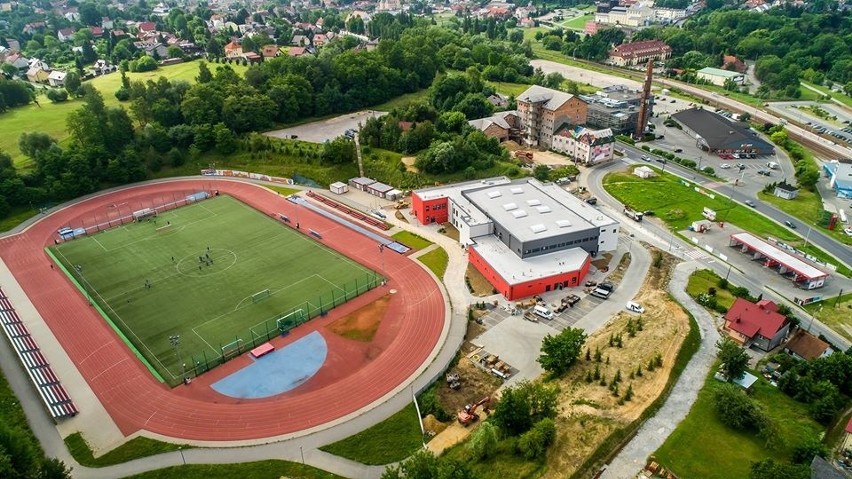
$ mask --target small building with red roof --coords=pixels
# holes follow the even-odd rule
[[[850,419],[845,428],[845,436],[842,447],[842,450],[852,451],[852,419]]]
[[[725,316],[724,329],[733,340],[745,347],[754,346],[765,351],[770,351],[781,343],[789,331],[790,325],[785,316],[778,312],[778,306],[770,300],[762,300],[754,303],[738,297]]]

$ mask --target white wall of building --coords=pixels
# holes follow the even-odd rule
[[[599,252],[612,251],[617,248],[618,240],[618,232],[619,226],[617,224],[599,228],[598,249]]]

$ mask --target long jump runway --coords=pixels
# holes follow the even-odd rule
[[[293,433],[318,426],[354,413],[384,396],[404,382],[429,358],[440,338],[445,319],[444,299],[433,277],[407,257],[390,251],[381,254],[376,242],[313,212],[297,206],[275,193],[252,184],[233,180],[200,178],[164,182],[128,188],[90,198],[45,217],[21,233],[0,239],[0,255],[122,433],[126,435],[142,430],[177,438],[207,441],[228,441],[258,439]],[[234,197],[264,213],[276,216],[281,213],[299,218],[302,233],[311,230],[322,233],[321,242],[389,278],[388,286],[377,288],[292,331],[289,336],[272,341],[279,349],[317,331],[328,345],[327,358],[318,372],[295,389],[264,399],[239,399],[218,393],[210,386],[251,363],[243,356],[200,376],[189,385],[172,389],[157,381],[63,274],[53,269],[44,248],[53,244],[57,229],[70,225],[115,221],[114,206],[144,204],[188,191],[214,190]],[[386,295],[395,289],[378,332],[368,348],[324,330],[329,323]]]

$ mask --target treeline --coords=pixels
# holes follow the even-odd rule
[[[45,134],[36,132],[21,136],[20,150],[34,162],[34,170],[19,176],[9,162],[0,179],[0,218],[8,215],[12,209],[70,199],[112,185],[138,181],[166,166],[176,167],[213,149],[220,154],[234,153],[243,143],[238,136],[296,120],[362,109],[431,85],[438,75],[463,58],[475,72],[496,66],[520,79],[533,73],[524,56],[509,46],[436,27],[414,27],[403,32],[397,40],[382,40],[376,50],[354,49],[358,42],[342,41],[322,50],[319,56],[280,57],[250,68],[243,78],[226,65],[216,67],[214,72],[209,64],[201,63],[196,84],[162,78],[145,82],[132,82],[122,73],[122,86],[115,94],[128,108],[106,108],[100,92],[85,84],[73,93],[83,98],[84,105],[67,118],[71,141],[61,146]],[[480,133],[467,133],[451,142],[452,151],[434,160],[447,162],[447,167],[423,167],[430,171],[452,171],[462,166],[467,154],[500,156],[500,147]],[[481,80],[472,87],[465,84],[461,111],[469,115],[491,112]],[[343,158],[354,158],[346,147],[331,145],[319,159],[336,165]],[[408,135],[404,151],[418,151],[430,145],[434,134]],[[449,118],[439,124],[459,134],[467,122]],[[437,107],[434,112],[408,117],[422,125],[424,117],[437,121]],[[421,125],[416,134],[422,134],[428,127]]]
[[[776,91],[794,97],[800,77],[821,85],[829,80],[845,86],[847,94],[852,94],[852,17],[839,11],[827,10],[808,10],[812,5],[801,7],[786,4],[763,13],[736,9],[702,12],[684,23],[682,28],[672,27],[652,27],[638,31],[633,40],[662,39],[673,49],[672,58],[666,62],[667,67],[693,69],[708,67],[723,67],[722,56],[726,54],[734,55],[743,60],[756,61],[756,75],[762,83],[759,95],[767,96]]]
[[[448,74],[436,79],[432,86],[428,103],[416,103],[403,110],[395,110],[385,117],[368,119],[361,131],[361,141],[368,145],[409,154],[419,153],[414,164],[419,170],[431,174],[445,174],[464,170],[466,178],[473,178],[477,171],[489,169],[500,159],[507,159],[507,153],[501,148],[498,140],[487,136],[468,124],[468,120],[489,116],[494,110],[487,97],[495,92],[481,81],[479,71],[471,66],[465,74]]]

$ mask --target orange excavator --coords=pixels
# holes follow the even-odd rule
[[[460,424],[466,426],[478,420],[479,416],[476,412],[481,405],[487,414],[491,399],[489,395],[474,403],[466,405],[463,410],[458,412],[457,417]]]

